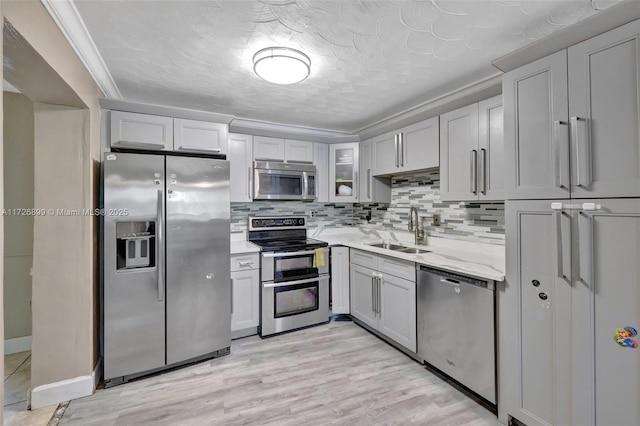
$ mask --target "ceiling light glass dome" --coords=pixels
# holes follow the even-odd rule
[[[283,47],[271,47],[260,50],[253,56],[254,72],[261,78],[272,83],[285,85],[296,83],[304,80],[309,76],[311,63],[309,57],[303,53],[294,49]]]

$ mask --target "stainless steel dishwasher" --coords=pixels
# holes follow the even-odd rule
[[[418,267],[417,310],[418,354],[422,359],[492,403],[496,403],[495,346],[494,323],[494,282],[460,275],[423,266]]]

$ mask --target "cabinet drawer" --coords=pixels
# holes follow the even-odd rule
[[[259,253],[250,253],[252,254],[234,255],[231,256],[231,272],[238,271],[255,269],[259,269],[260,266],[259,261]]]
[[[378,256],[375,254],[357,250],[350,249],[350,259],[351,263],[372,269],[378,269]]]
[[[379,257],[378,270],[384,274],[388,274],[411,281],[415,282],[416,278],[415,263],[391,258],[387,257]]]

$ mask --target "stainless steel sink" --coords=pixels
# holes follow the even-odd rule
[[[386,249],[392,250],[396,250],[397,251],[402,249],[406,249],[407,247],[400,245],[393,244],[387,243],[374,243],[372,244],[368,244],[369,246]]]
[[[415,254],[426,253],[430,251],[421,249],[408,247],[389,243],[376,243],[372,244],[368,244],[369,246],[386,249],[400,252],[410,254]]]
[[[397,249],[395,250],[403,253],[414,254],[416,254],[427,253],[431,251],[427,250],[426,250],[415,248],[410,248],[406,247],[406,248],[401,249]]]

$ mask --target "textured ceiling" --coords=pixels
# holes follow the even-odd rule
[[[596,13],[591,0],[569,1],[514,0],[494,1],[433,0],[429,1],[336,1],[300,0],[172,1],[103,1],[75,0],[76,6],[125,100],[232,114],[240,117],[345,131],[355,131],[397,112],[425,102],[442,94],[496,73],[491,64],[492,60]],[[258,50],[272,45],[295,47],[307,53],[312,61],[312,73],[306,81],[290,86],[279,86],[261,80],[252,71],[252,56]],[[598,1],[595,6],[603,9],[616,1]]]

